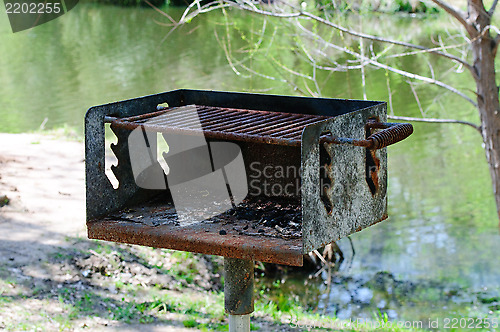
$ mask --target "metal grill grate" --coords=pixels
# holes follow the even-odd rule
[[[200,124],[206,138],[244,141],[293,146],[300,146],[302,131],[308,125],[326,120],[329,117],[314,115],[284,113],[231,108],[226,108],[195,105],[165,108],[159,111],[129,118],[108,118],[116,126],[131,129],[141,126],[152,131],[165,132],[175,132],[187,134],[199,133]],[[196,109],[197,114],[182,112],[185,108]]]

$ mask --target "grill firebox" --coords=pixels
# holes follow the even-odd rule
[[[386,104],[382,102],[293,97],[190,90],[177,90],[164,93],[91,108],[86,115],[87,226],[90,238],[217,255],[227,257],[301,266],[304,254],[385,219],[386,215],[387,156],[384,147],[411,135],[412,127],[406,124],[386,124]],[[112,169],[119,182],[118,188],[114,189],[105,174],[105,148],[104,123],[109,122],[119,142],[111,147],[119,163]],[[201,179],[218,170],[222,172],[229,196],[226,204],[211,194]],[[175,198],[183,183],[199,183],[199,190],[192,195],[195,208],[186,207],[189,217],[182,219]],[[243,159],[246,191],[238,191],[232,185],[231,162],[239,156]],[[134,135],[146,141],[140,154],[130,142]],[[178,143],[196,142],[188,155],[176,147]],[[172,176],[187,169],[200,177]],[[215,215],[209,213],[222,203],[230,207]],[[157,138],[166,142],[168,148],[158,153]],[[226,157],[217,160],[218,151],[224,151]],[[233,155],[230,146],[226,143],[233,143],[236,149]],[[206,151],[208,157],[199,159]]]

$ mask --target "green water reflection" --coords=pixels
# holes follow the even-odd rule
[[[166,37],[169,28],[159,25],[154,21],[169,22],[150,9],[141,8],[131,9],[80,4],[69,13],[58,19],[31,30],[12,34],[5,13],[0,14],[0,132],[22,132],[36,130],[46,118],[46,128],[68,125],[83,133],[83,114],[91,106],[179,88],[193,88],[238,91],[262,91],[278,94],[299,94],[287,84],[255,76],[249,79],[236,75],[227,64],[224,52],[217,41],[214,31],[220,34],[222,17],[218,14],[203,17]],[[440,297],[448,286],[478,292],[486,288],[498,291],[500,284],[500,237],[489,177],[479,134],[469,127],[453,125],[417,125],[414,135],[405,142],[389,148],[389,220],[352,236],[356,254],[352,255],[349,243],[341,240],[340,245],[348,257],[347,262],[341,266],[337,276],[369,279],[381,271],[388,271],[397,280],[445,285],[432,288]],[[408,319],[445,315],[451,306],[459,314],[467,314],[470,306],[459,304],[450,297],[437,309],[429,305],[432,295],[410,307],[388,301],[382,307],[375,289],[366,304],[334,287],[327,294],[324,285],[311,283],[305,289],[316,296],[307,296],[308,301],[330,313],[345,317],[360,315],[371,317],[377,307]],[[430,87],[420,87],[418,91],[424,108],[433,116],[452,117],[477,122],[477,115],[461,100]],[[323,77],[322,94],[327,97],[363,98],[359,71]],[[389,74],[394,111],[399,115],[419,115],[417,104],[405,79]],[[369,71],[366,90],[368,99],[389,100],[386,71]],[[236,39],[243,33],[250,37],[260,23],[242,15],[231,35]],[[411,29],[415,39],[427,39],[410,19],[386,23],[387,28]],[[305,65],[284,49],[270,50],[273,56],[280,56],[288,66],[295,68]],[[419,72],[428,70],[424,64],[404,58],[401,63],[408,70]],[[299,287],[301,297],[305,291],[303,278],[289,280],[290,287]],[[269,72],[274,70],[270,63],[259,63],[255,68]],[[471,87],[471,81],[463,74],[458,86]],[[436,70],[447,65],[441,60],[430,58]],[[168,9],[170,16],[180,17],[181,9]],[[346,303],[338,304],[332,298],[344,298]],[[434,105],[431,96],[440,95]]]

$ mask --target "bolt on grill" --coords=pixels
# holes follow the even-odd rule
[[[254,311],[251,296],[253,261],[302,266],[303,255],[387,218],[387,156],[385,147],[409,136],[413,130],[411,125],[386,123],[387,106],[384,102],[295,97],[192,90],[178,90],[94,107],[88,110],[85,121],[87,226],[89,238],[224,256],[227,263],[226,279],[235,281],[225,285],[227,312],[233,315],[246,315]],[[118,141],[111,148],[119,162],[112,170],[119,183],[115,190],[105,173],[105,122],[109,124]],[[213,190],[214,183],[223,190]],[[240,301],[239,294],[249,295]],[[233,323],[247,325],[239,321]]]

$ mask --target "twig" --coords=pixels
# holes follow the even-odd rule
[[[313,97],[318,97],[318,95],[312,91],[308,84],[303,77],[303,82],[306,89],[309,94]]]
[[[313,278],[317,278],[328,266],[327,265],[323,265],[321,269],[316,272],[313,276]]]
[[[313,250],[314,254],[321,260],[323,264],[327,265],[327,261],[325,259],[317,250]]]
[[[178,23],[169,15],[165,12],[161,10],[154,5],[149,1],[148,0],[144,0],[145,2],[157,12],[166,17],[171,21],[173,25],[177,25]]]
[[[219,44],[222,48],[223,49],[227,60],[229,65],[233,71],[237,76],[241,76],[247,78],[249,78],[249,76],[245,76],[240,73],[234,65],[232,61],[232,57],[230,55],[226,45],[219,37],[217,32],[214,28],[214,34]]]
[[[396,120],[401,121],[420,122],[429,123],[453,123],[466,125],[471,127],[478,131],[480,134],[481,132],[481,127],[477,125],[470,122],[459,120],[451,119],[447,119],[425,118],[419,118],[402,116],[398,116],[388,115],[388,119]]]
[[[363,97],[364,100],[367,100],[366,87],[365,67],[364,62],[363,61],[361,68],[361,77]],[[365,57],[364,52],[364,46],[363,39],[360,39],[360,53],[362,58],[364,58]]]
[[[494,0],[494,1],[489,11],[488,12],[489,16],[492,17],[495,11],[496,7],[498,3],[498,0]]]
[[[392,93],[390,85],[390,80],[389,75],[387,70],[386,73],[386,83],[388,91],[389,102],[390,114],[394,115],[393,104],[392,97]]]
[[[328,273],[327,277],[326,282],[327,287],[325,291],[325,294],[328,294],[327,303],[331,303],[330,300],[331,294],[332,276],[332,267],[329,263],[328,268]],[[328,306],[324,306],[323,309],[323,315],[325,315],[327,310]]]
[[[390,54],[392,55],[385,56],[385,58],[393,58],[398,57],[415,55],[424,53],[428,53],[433,51],[437,51],[447,49],[453,49],[465,46],[471,43],[469,42],[471,41],[466,41],[466,42],[458,44],[445,46],[441,46],[433,48],[429,48],[428,50],[418,50],[414,51],[395,54]]]
[[[419,109],[422,116],[423,118],[425,115],[421,105],[418,95],[411,81],[409,81],[408,84],[409,84],[416,101]]]
[[[282,64],[278,61],[272,56],[270,56],[271,60],[279,67],[289,73],[293,75],[308,79],[312,81],[313,79],[314,78],[308,75],[302,74],[289,68]]]
[[[350,236],[347,236],[347,238],[349,241],[351,246],[352,252],[351,260],[350,260],[348,268],[349,270],[352,266],[355,255],[355,250],[353,242]]]

